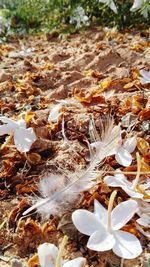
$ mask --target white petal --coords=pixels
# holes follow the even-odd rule
[[[129,187],[122,187],[122,188],[130,197],[135,198],[143,198],[143,194],[141,193],[136,192],[135,190],[128,186]]]
[[[58,254],[58,249],[55,245],[48,243],[45,243],[41,244],[38,248],[38,254],[39,260],[41,267],[55,267],[56,263],[56,259]]]
[[[128,165],[129,167],[132,161],[132,157],[130,153],[122,147],[120,147],[117,152],[115,156],[116,161],[121,165],[127,167]]]
[[[61,115],[60,110],[62,108],[62,104],[56,104],[52,109],[50,112],[48,119],[48,122],[57,122],[60,115]]]
[[[113,248],[113,252],[118,256],[125,259],[133,259],[140,255],[142,252],[142,248],[140,242],[137,238],[137,237],[130,233],[119,230],[118,231],[114,231],[114,236],[116,240],[116,242]]]
[[[37,138],[35,134],[33,129],[31,128],[26,129],[22,128],[18,128],[20,129],[16,129],[14,133],[14,142],[16,147],[18,151],[23,152],[28,152],[30,149],[32,145],[35,141]]]
[[[145,227],[150,227],[150,212],[148,216],[148,214],[144,214],[140,217],[142,218],[137,219],[136,222],[141,225]]]
[[[107,211],[95,198],[94,203],[94,213],[96,217],[97,217],[99,221],[105,224],[107,221]]]
[[[86,259],[82,257],[78,257],[78,258],[71,260],[65,263],[64,263],[62,267],[81,267],[85,266],[86,260]]]
[[[117,8],[113,1],[111,1],[109,6],[113,11],[113,12],[117,14]]]
[[[109,186],[114,187],[118,187],[129,186],[128,182],[129,183],[126,179],[125,177],[124,181],[121,176],[119,180],[119,175],[115,176],[117,175],[114,176],[107,176],[104,178],[104,182]]]
[[[149,84],[150,82],[150,81],[144,78],[140,77],[140,81],[142,85]]]
[[[150,71],[146,71],[143,69],[141,70],[140,71],[140,75],[144,77],[142,78],[144,78],[150,81]]]
[[[141,8],[142,4],[142,0],[135,0],[130,10],[130,11],[134,11],[140,8]]]
[[[21,119],[18,120],[17,123],[19,127],[27,129],[26,128],[26,124],[25,120],[21,118]]]
[[[106,251],[112,249],[115,243],[115,240],[113,235],[106,231],[103,231],[103,229],[100,229],[100,230],[93,233],[90,237],[87,244],[87,247],[92,250],[97,251]]]
[[[131,219],[138,209],[138,205],[136,201],[134,200],[128,200],[123,202],[122,202],[115,207],[112,212],[112,226],[113,230],[117,230],[121,228]]]
[[[120,179],[120,180],[128,182],[127,178],[126,177],[121,171],[120,169],[116,169],[115,176],[115,177]]]
[[[14,125],[14,126],[17,125],[17,122],[11,119],[4,116],[0,116],[0,121],[3,121],[1,122],[6,123]]]
[[[137,143],[137,139],[134,135],[134,137],[128,138],[123,145],[123,148],[129,152],[130,153],[131,153],[135,150]]]
[[[13,132],[14,128],[12,127],[9,126],[11,125],[5,124],[4,125],[0,125],[0,136],[2,136],[6,134],[11,134]]]
[[[9,134],[13,132],[18,126],[16,122],[4,116],[0,116],[0,121],[1,121],[6,124],[2,125],[0,125],[0,136],[4,135],[5,134]]]
[[[86,210],[82,210],[80,209],[75,211],[74,211],[72,215],[72,220],[75,226],[78,230],[80,232],[84,234],[89,236],[97,230],[104,227],[97,218],[94,214]]]
[[[109,1],[107,0],[99,0],[100,3],[107,3]]]
[[[147,236],[145,237],[150,238],[150,231],[144,231],[144,230],[141,226],[137,224],[136,227],[139,232],[143,234],[141,235]]]

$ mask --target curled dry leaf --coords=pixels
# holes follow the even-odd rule
[[[28,267],[37,267],[39,263],[38,255],[36,254],[34,255],[29,259],[27,263],[28,265]]]
[[[28,162],[34,165],[38,164],[41,160],[41,156],[37,153],[28,153],[30,154],[26,154],[26,158]]]
[[[137,147],[141,154],[144,155],[148,153],[150,149],[150,146],[148,142],[143,138],[137,138]]]

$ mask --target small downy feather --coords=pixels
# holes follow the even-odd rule
[[[97,178],[99,173],[95,171],[95,170],[98,165],[103,159],[109,155],[113,155],[117,149],[119,145],[120,129],[120,125],[113,127],[112,119],[108,121],[102,133],[101,138],[101,145],[98,141],[98,146],[95,147],[96,151],[91,153],[90,164],[86,168],[81,170],[77,170],[73,173],[66,174],[55,175],[51,175],[47,178],[41,180],[39,184],[39,190],[42,197],[37,198],[33,198],[33,205],[23,213],[23,216],[27,214],[35,209],[44,217],[48,218],[51,214],[53,215],[57,214],[58,215],[64,211],[68,207],[78,198],[81,193],[91,188],[98,183]]]

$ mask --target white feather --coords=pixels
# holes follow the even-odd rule
[[[113,123],[109,119],[109,123],[107,123],[105,129],[102,133],[101,138],[101,144],[96,146],[96,152],[91,154],[91,161],[89,165],[83,170],[79,169],[73,173],[71,173],[66,176],[65,174],[61,175],[51,175],[47,178],[41,180],[39,184],[39,191],[41,192],[42,198],[33,198],[33,205],[22,214],[25,215],[35,209],[45,217],[49,217],[52,214],[59,214],[67,208],[78,198],[80,193],[91,188],[96,184],[97,184],[97,180],[98,172],[94,172],[97,166],[106,156],[114,154],[117,149],[119,145],[120,130],[120,126],[113,127]]]

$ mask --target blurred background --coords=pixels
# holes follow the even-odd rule
[[[56,31],[65,33],[69,33],[79,31],[79,29],[89,27],[94,25],[98,25],[110,27],[116,27],[119,29],[131,28],[135,27],[139,29],[141,28],[145,28],[150,25],[150,18],[149,14],[150,6],[150,1],[144,0],[139,1],[125,0],[118,0],[114,1],[108,0],[12,0],[0,0],[0,37],[11,35],[15,33],[19,34],[43,32],[46,33],[52,31]]]

